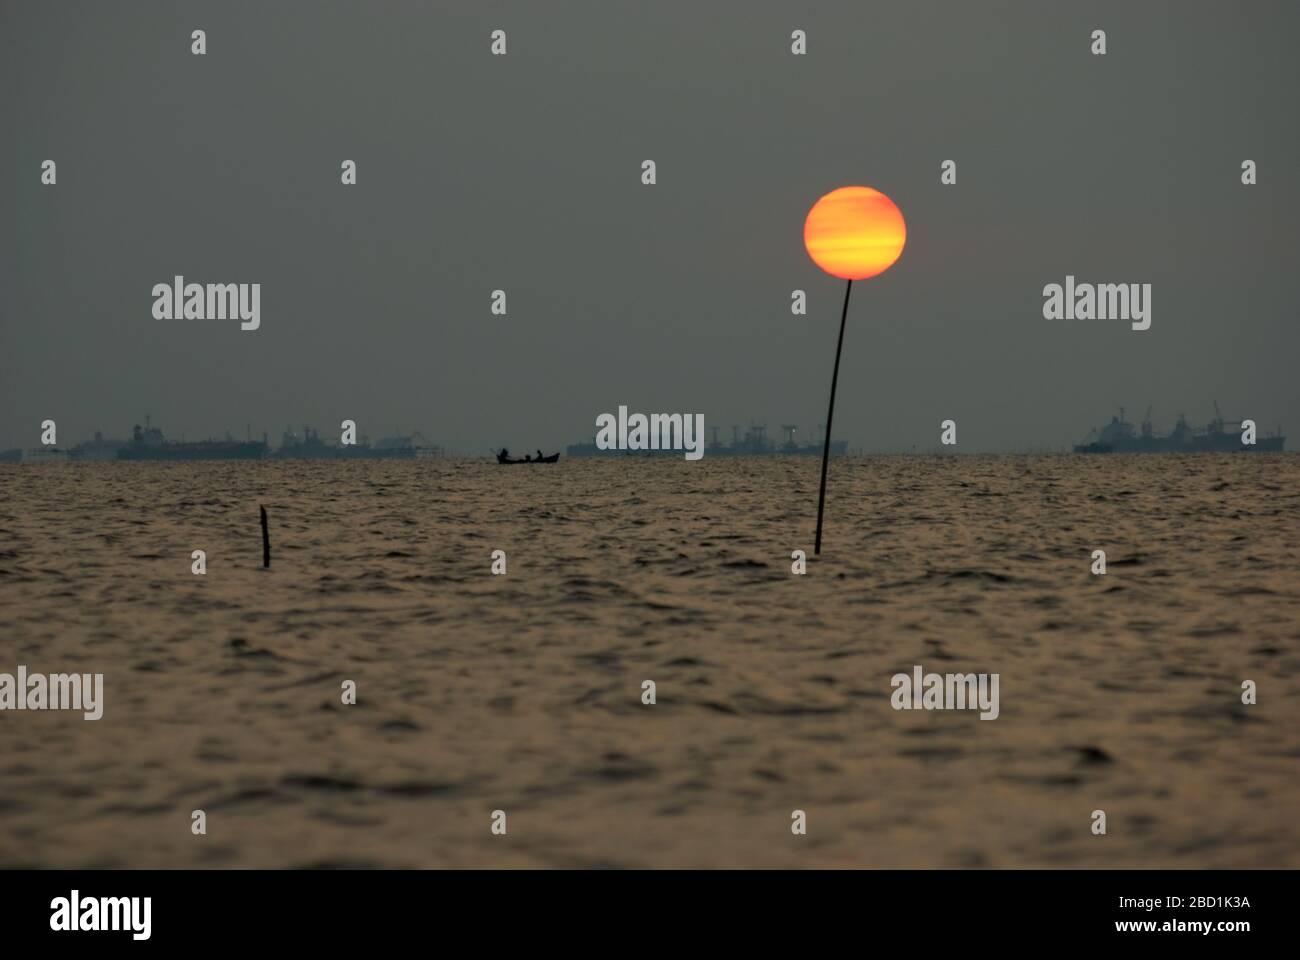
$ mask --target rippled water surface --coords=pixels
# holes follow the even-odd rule
[[[817,458],[582,461],[505,469],[484,461],[0,466],[0,671],[103,672],[106,690],[103,720],[65,712],[0,712],[0,866],[231,866],[1300,866],[1300,456],[845,458],[832,463],[825,551],[792,576],[790,552],[811,549],[819,465]],[[1000,673],[1000,717],[890,709],[890,676],[918,664],[928,671]],[[258,504],[270,513],[273,567],[262,570]],[[507,552],[508,574],[490,576],[492,550]],[[793,809],[807,811],[808,836],[791,835]],[[207,576],[190,574],[192,550],[207,551]],[[1108,835],[1091,835],[1092,810],[1107,811]],[[1090,575],[1092,550],[1108,553],[1107,575]],[[193,809],[207,811],[208,835],[191,835]],[[508,835],[490,835],[490,816],[506,810]],[[341,683],[356,680],[358,704],[340,704]],[[1258,684],[1258,704],[1241,705],[1243,680]],[[656,681],[658,704],[641,704],[642,681]]]

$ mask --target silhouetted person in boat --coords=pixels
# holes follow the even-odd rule
[[[531,462],[531,456],[526,454],[524,460],[524,462]]]
[[[540,448],[537,452],[536,460],[540,461],[545,459],[545,458]]]

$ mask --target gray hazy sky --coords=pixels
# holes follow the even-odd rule
[[[865,450],[934,447],[943,418],[957,419],[960,451],[1064,446],[1125,404],[1135,419],[1152,403],[1157,425],[1210,419],[1213,404],[1300,438],[1296,265],[1300,262],[1297,3],[759,2],[18,2],[0,3],[0,181],[0,447],[37,445],[41,419],[56,418],[63,446],[94,433],[125,437],[147,411],[170,437],[279,432],[306,422],[337,438],[338,421],[352,417],[373,437],[414,429],[454,450],[555,448],[590,435],[601,411],[703,412],[707,425],[823,422],[843,284],[817,270],[802,248],[802,219],[819,195],[847,183],[878,187],[899,203],[909,227],[908,246],[892,271],[853,287],[834,434]],[[261,282],[262,329],[243,333],[235,321],[154,320],[151,287],[178,274],[197,282]],[[1088,282],[1151,282],[1152,329],[1134,333],[1123,320],[1045,321],[1041,289],[1069,274]],[[809,291],[809,316],[790,315],[793,288]],[[509,316],[489,315],[492,289],[507,290]],[[488,54],[492,29],[508,31],[508,56]],[[1259,185],[1240,185],[1241,160],[1258,162]],[[808,55],[790,55],[792,29],[808,31]],[[1092,29],[1107,30],[1108,55],[1089,54]],[[207,56],[190,55],[190,31],[207,30]],[[339,184],[342,160],[358,162],[358,186]],[[58,186],[40,185],[42,160],[57,161]],[[939,184],[944,159],[958,162],[956,186]],[[657,161],[658,185],[640,184],[644,159]]]

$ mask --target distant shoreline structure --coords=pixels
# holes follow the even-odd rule
[[[76,462],[191,461],[258,460],[420,460],[452,457],[481,458],[479,454],[450,452],[429,442],[418,432],[383,437],[373,443],[363,434],[355,444],[329,444],[311,427],[285,430],[279,447],[272,448],[265,433],[261,440],[237,440],[228,433],[223,439],[169,441],[147,416],[143,427],[135,426],[130,440],[106,438],[97,430],[92,439],[68,448],[54,446],[0,450],[0,464],[51,464]],[[908,456],[929,457],[974,456],[1041,456],[1111,454],[1285,452],[1285,438],[1280,429],[1256,436],[1254,444],[1242,442],[1242,434],[1217,412],[1215,419],[1202,427],[1191,426],[1181,414],[1173,430],[1161,434],[1152,427],[1150,408],[1139,428],[1126,419],[1124,407],[1106,425],[1093,429],[1081,443],[1058,445],[1036,444],[1024,449],[970,451],[934,445],[851,450],[847,440],[832,440],[829,450],[834,457]],[[706,458],[819,456],[825,439],[800,440],[797,425],[782,424],[783,438],[779,442],[768,438],[766,425],[751,424],[747,429],[732,425],[730,441],[721,441],[718,427],[712,427],[704,448]],[[632,459],[681,455],[680,451],[600,449],[593,440],[567,445],[565,459]]]
[[[104,438],[99,430],[92,439],[67,449],[52,447],[0,451],[0,463],[19,463],[153,461],[268,460],[331,459],[426,459],[444,456],[443,448],[429,444],[420,433],[382,438],[372,445],[363,434],[358,443],[330,445],[323,442],[314,430],[305,427],[302,436],[285,431],[280,447],[272,449],[265,434],[261,440],[237,440],[228,434],[225,438],[186,442],[168,440],[146,415],[146,426],[134,425],[131,440]]]
[[[374,451],[350,456],[307,458],[280,455],[275,450],[266,455],[250,457],[208,456],[133,458],[71,456],[69,450],[60,448],[14,449],[0,451],[0,467],[52,464],[159,462],[219,462],[233,460],[244,462],[289,463],[304,459],[335,461],[403,460],[412,462],[437,460],[463,460],[496,463],[495,455],[451,452],[436,455],[418,454],[377,455]],[[893,458],[931,459],[978,458],[1065,458],[1091,457],[1098,453],[1107,453],[1108,457],[1149,456],[1227,455],[1230,451],[1212,450],[1177,451],[1103,451],[1075,452],[1064,448],[1047,449],[988,451],[964,451],[925,449],[857,450],[841,452],[833,447],[833,455],[850,459]],[[598,455],[562,455],[559,461],[664,459],[665,453],[658,451],[619,451],[612,454],[603,451]],[[720,459],[732,460],[755,459],[776,459],[786,455],[779,452],[768,454],[722,454]],[[1262,446],[1258,452],[1289,456],[1300,456],[1298,452]],[[1250,453],[1253,448],[1244,448],[1230,453]]]

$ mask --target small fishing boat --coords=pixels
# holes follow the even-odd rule
[[[549,456],[542,456],[538,450],[539,456],[535,458],[530,456],[523,459],[514,459],[510,457],[507,449],[503,448],[496,454],[498,463],[504,465],[546,463],[554,463],[558,462],[560,454],[558,452]]]

